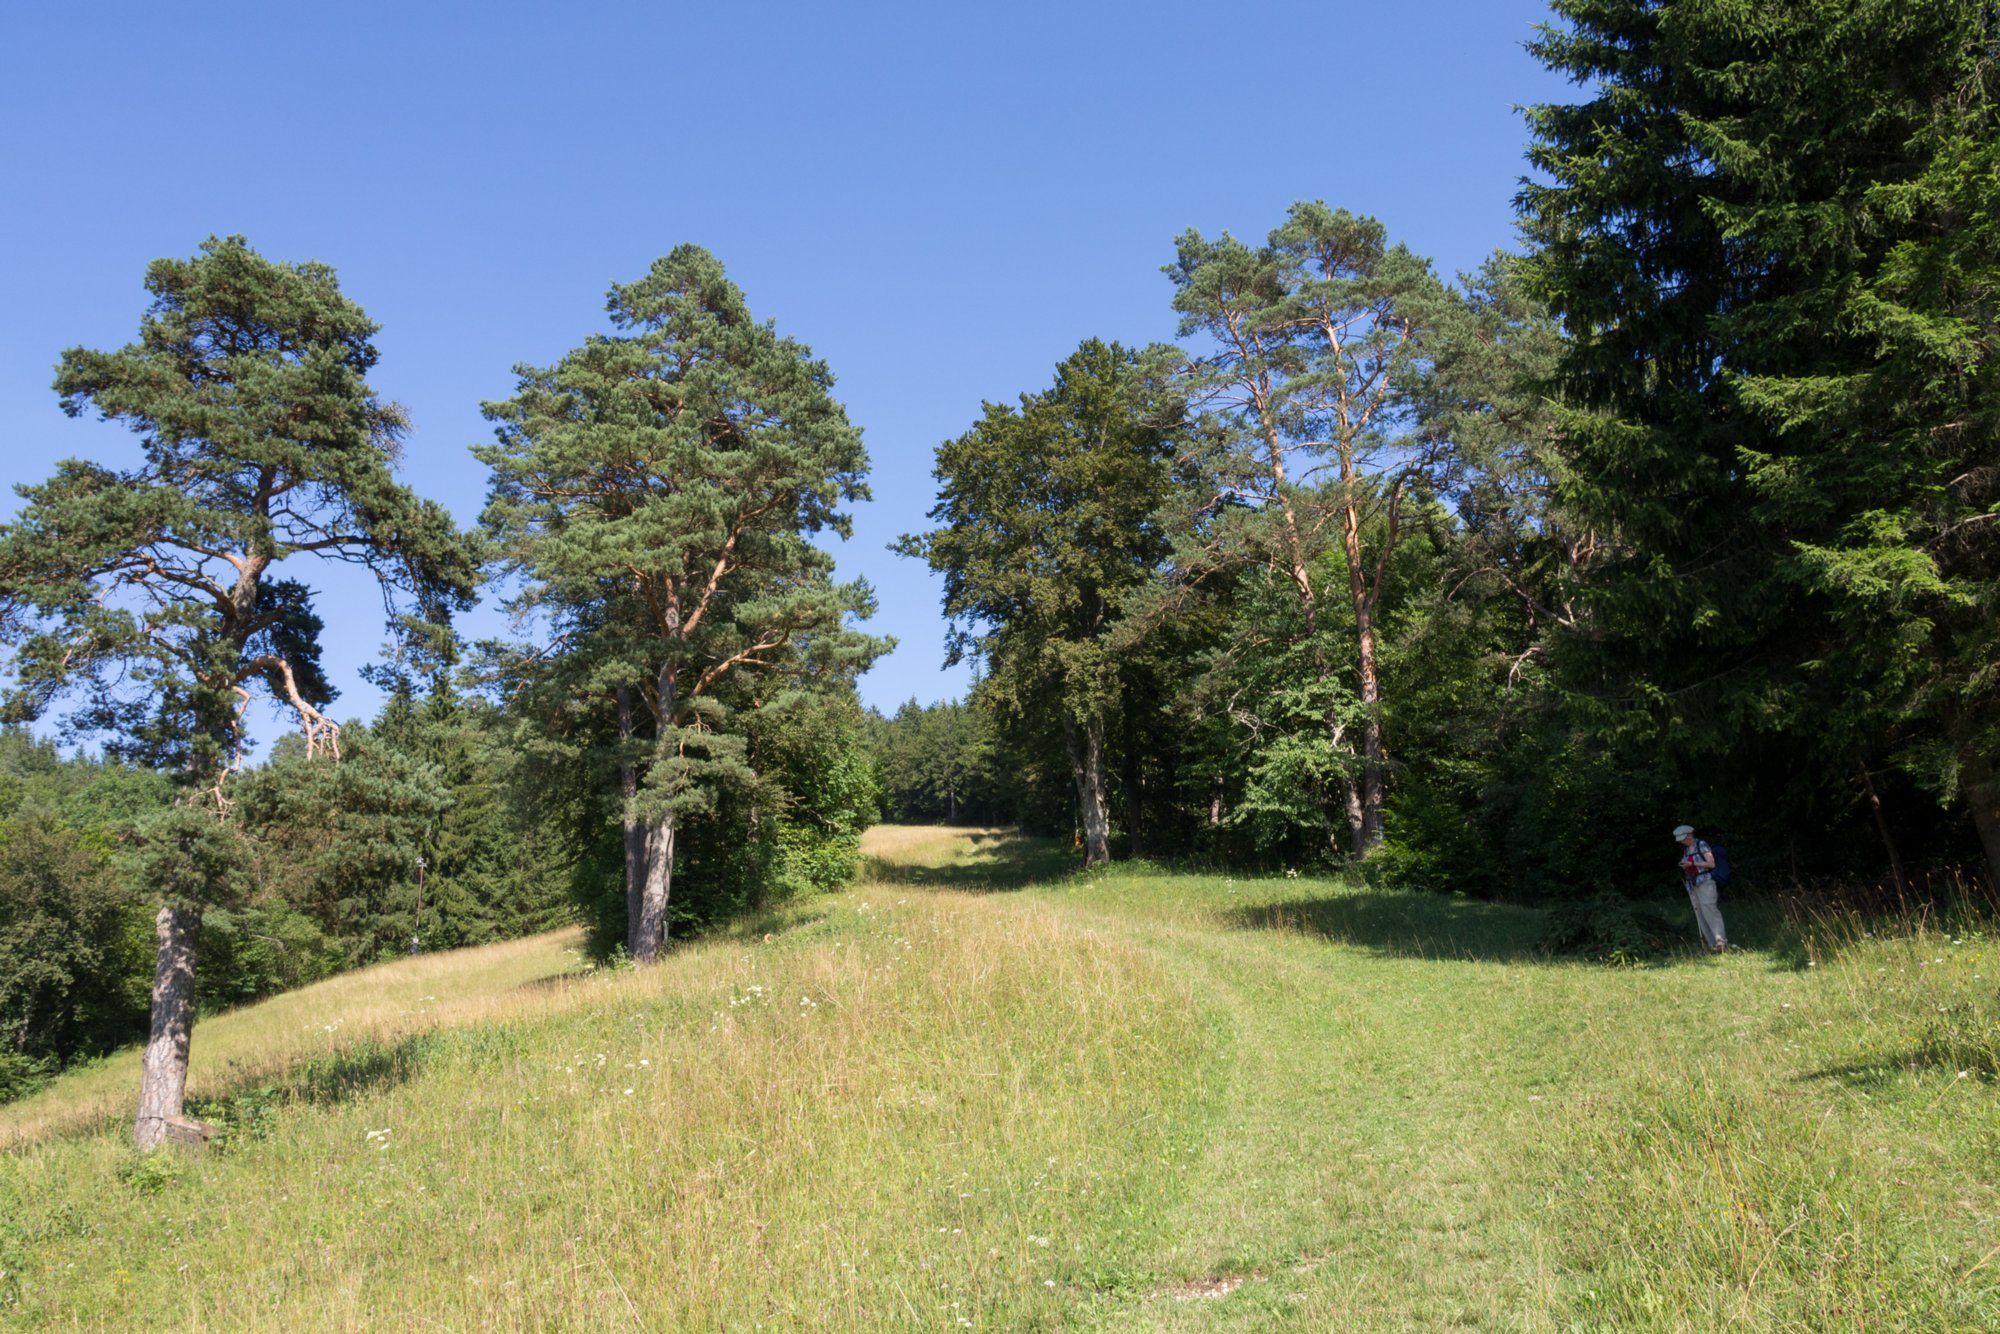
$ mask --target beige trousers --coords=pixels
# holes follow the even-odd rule
[[[1726,946],[1726,933],[1722,916],[1717,905],[1717,888],[1712,877],[1704,874],[1698,878],[1688,891],[1704,945],[1711,950],[1718,950]]]

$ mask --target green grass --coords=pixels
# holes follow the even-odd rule
[[[1134,868],[1061,876],[1068,851],[987,831],[873,830],[870,882],[677,951],[656,971],[582,972],[565,936],[389,965],[202,1024],[192,1089],[229,1132],[208,1154],[138,1159],[115,1120],[130,1072],[108,1064],[0,1114],[0,1319],[31,1328],[953,1329],[1971,1329],[2000,1327],[2000,1108],[1996,1108],[2000,962],[1988,937],[1927,924],[1888,940],[1837,929],[1769,950],[1617,970],[1542,957],[1535,912],[1288,878],[1236,879]]]

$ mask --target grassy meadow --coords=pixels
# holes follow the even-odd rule
[[[129,1052],[0,1111],[0,1328],[769,1330],[1898,1329],[2000,1328],[2000,1019],[1995,942],[1970,923],[1922,923],[1880,939],[1849,923],[1635,969],[1550,961],[1535,912],[1291,877],[1245,879],[1136,866],[1072,875],[1068,850],[994,831],[878,828],[862,884],[684,947],[650,972],[587,969],[569,933],[387,964],[202,1022],[194,1039],[192,1107],[224,1132],[209,1152],[140,1157],[125,1145],[137,1064]]]

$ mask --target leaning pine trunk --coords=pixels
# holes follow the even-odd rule
[[[1863,791],[1870,805],[1876,826],[1887,856],[1899,901],[1908,897],[1908,885],[1899,852],[1886,819],[1882,803],[1864,763],[1857,760],[1857,771]]]
[[[166,1137],[168,1124],[182,1117],[194,1012],[194,974],[200,913],[165,905],[156,916],[157,954],[152,1000],[150,1036],[143,1057],[140,1099],[134,1127],[135,1141],[141,1149],[153,1149]]]
[[[1341,780],[1339,792],[1342,812],[1350,834],[1350,852],[1357,859],[1365,855],[1366,843],[1365,839],[1366,825],[1362,796],[1362,784],[1349,778]],[[1330,709],[1324,717],[1330,748],[1337,756],[1352,756],[1352,748],[1346,737],[1346,728],[1335,711]],[[1327,833],[1330,854],[1337,855],[1339,850],[1335,827],[1330,818]],[[1319,664],[1319,679],[1323,682],[1329,679],[1330,669],[1323,659]]]
[[[1359,796],[1361,815],[1355,850],[1356,858],[1365,858],[1379,848],[1384,838],[1383,812],[1384,802],[1384,754],[1379,701],[1379,691],[1373,665],[1373,634],[1365,640],[1362,703],[1367,712],[1363,722],[1363,764]]]
[[[1359,796],[1362,816],[1355,832],[1354,855],[1358,860],[1372,854],[1383,842],[1384,762],[1376,633],[1373,623],[1373,599],[1365,596],[1357,579],[1354,590],[1361,701],[1363,711],[1363,761]],[[1358,545],[1350,559],[1358,561]]]
[[[670,895],[676,830],[673,817],[669,815],[658,820],[645,833],[645,875],[637,929],[630,951],[636,963],[650,963],[657,960],[666,938],[667,909]]]

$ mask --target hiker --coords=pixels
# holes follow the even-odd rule
[[[1685,849],[1679,863],[1704,945],[1712,952],[1720,954],[1727,949],[1725,926],[1717,905],[1716,853],[1710,845],[1696,837],[1692,826],[1683,824],[1674,829],[1673,836]]]

